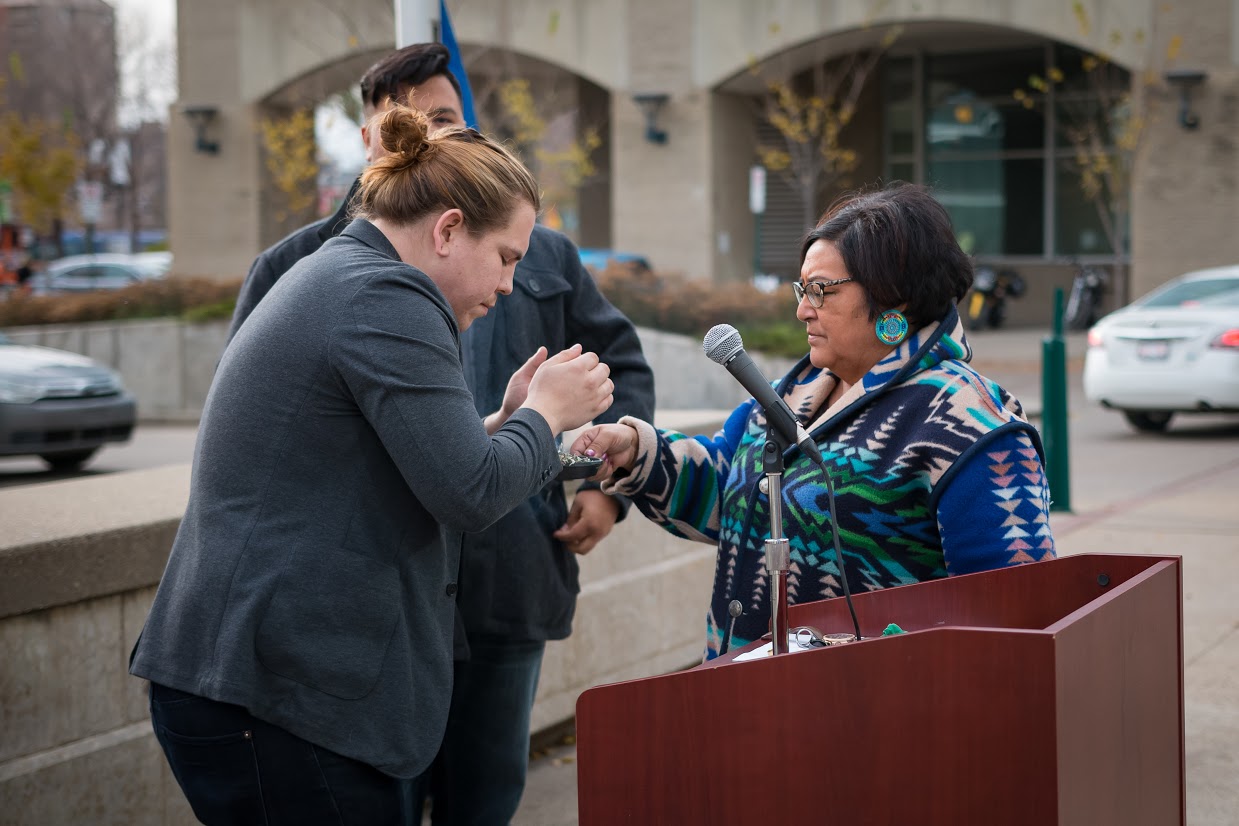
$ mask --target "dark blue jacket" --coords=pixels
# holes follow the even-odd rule
[[[252,264],[239,292],[227,339],[229,343],[235,336],[240,326],[281,276],[289,271],[298,261],[316,251],[329,239],[340,234],[349,223],[348,214],[351,200],[359,185],[359,178],[352,186],[348,195],[335,214],[300,228],[260,254]]]
[[[609,365],[615,385],[613,406],[596,420],[613,423],[626,414],[651,421],[654,410],[653,373],[645,362],[637,333],[631,322],[601,295],[570,240],[558,232],[537,225],[525,256],[515,270],[513,295],[502,297],[494,310],[472,324],[462,337],[466,375],[480,415],[499,409],[509,377],[543,344],[552,354],[577,342]],[[462,555],[460,607],[468,634],[515,640],[563,639],[569,635],[579,587],[577,558],[549,535],[568,517],[562,484],[553,484],[507,515],[487,531],[466,535]]]

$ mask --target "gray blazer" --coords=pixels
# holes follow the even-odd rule
[[[367,221],[357,220],[277,283],[226,349],[207,400],[196,447],[189,503],[143,633],[132,656],[131,673],[194,694],[247,707],[251,713],[314,743],[400,777],[412,777],[429,765],[441,741],[451,694],[452,631],[461,531],[483,529],[545,485],[561,467],[546,420],[530,410],[520,410],[491,438],[482,426],[462,370],[458,327],[444,297],[426,275],[402,263],[385,237]]]

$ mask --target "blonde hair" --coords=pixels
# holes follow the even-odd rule
[[[430,135],[428,118],[421,111],[397,104],[371,119],[369,129],[379,129],[382,145],[389,154],[373,162],[362,174],[355,212],[360,217],[381,219],[404,226],[438,210],[461,209],[469,233],[480,234],[506,226],[518,204],[523,201],[539,211],[540,195],[535,180],[523,163],[502,146],[473,129],[450,127]]]

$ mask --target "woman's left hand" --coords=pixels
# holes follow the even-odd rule
[[[584,431],[573,443],[570,452],[604,459],[603,467],[592,479],[605,479],[619,469],[630,470],[635,461],[639,445],[637,429],[627,424],[605,424],[591,427]]]

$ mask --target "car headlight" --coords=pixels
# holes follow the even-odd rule
[[[44,389],[41,385],[15,381],[9,378],[0,375],[0,403],[23,404],[31,404],[38,400],[42,397]]]
[[[122,377],[118,372],[110,369],[106,370],[107,378],[105,381],[92,386],[92,390],[97,394],[104,392],[111,393],[121,393],[124,389]]]

